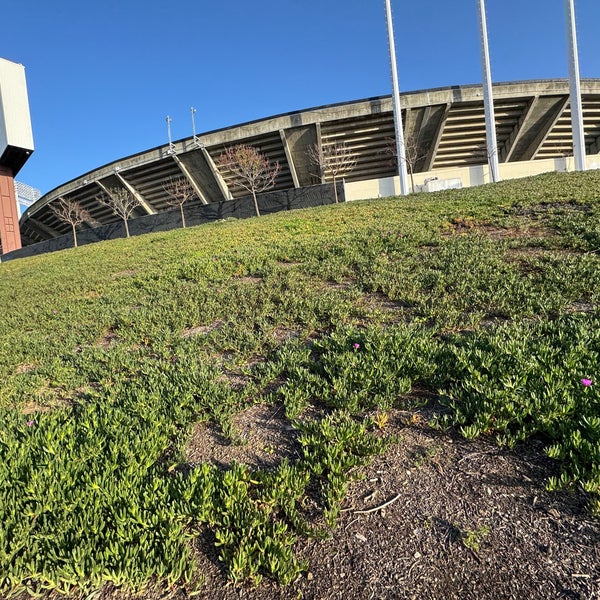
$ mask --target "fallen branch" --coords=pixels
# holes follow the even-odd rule
[[[360,510],[354,511],[354,514],[366,514],[378,511],[390,505],[396,501],[400,498],[401,494],[400,493],[395,496],[395,497],[384,503],[376,507],[366,510]]]

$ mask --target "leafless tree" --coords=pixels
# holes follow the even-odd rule
[[[163,187],[168,197],[167,203],[171,206],[175,206],[179,207],[181,216],[182,227],[186,229],[186,224],[183,207],[186,202],[196,197],[196,193],[193,187],[186,177],[173,178],[173,176]]]
[[[415,192],[414,173],[418,162],[427,157],[427,152],[419,145],[418,140],[415,136],[410,135],[405,138],[404,145],[404,161],[411,180],[411,189],[413,193]],[[398,166],[396,140],[389,137],[385,152],[393,157],[393,162],[394,166]]]
[[[280,170],[279,162],[271,163],[257,148],[243,144],[227,148],[220,156],[218,162],[221,167],[230,171],[237,177],[237,183],[252,194],[256,215],[260,216],[258,204],[256,195],[273,187]]]
[[[74,247],[77,248],[78,244],[76,228],[84,222],[92,220],[91,219],[90,213],[85,209],[76,201],[60,197],[56,203],[50,205],[50,209],[60,221],[67,223],[71,226],[74,240]]]
[[[128,220],[135,209],[140,203],[138,199],[128,189],[119,187],[108,188],[107,193],[101,194],[96,198],[98,202],[110,208],[112,212],[123,220],[126,231],[126,235],[129,239],[130,235],[128,224]]]
[[[337,142],[332,144],[325,144],[320,147],[318,143],[308,147],[308,157],[310,164],[318,170],[317,176],[321,181],[323,177],[329,177],[333,180],[335,203],[338,203],[337,185],[337,179],[346,175],[352,171],[356,164],[356,158],[352,153],[350,149],[345,142]]]

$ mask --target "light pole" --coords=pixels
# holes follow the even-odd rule
[[[488,43],[487,26],[484,0],[478,0],[481,52],[483,83],[484,106],[486,127],[486,140],[488,164],[490,169],[490,175],[492,183],[500,181],[498,157],[493,98],[491,73]]]
[[[570,98],[574,156],[576,171],[582,171],[586,169],[585,158],[586,155],[581,96],[578,54],[575,18],[574,0],[565,0],[569,72]]]
[[[392,18],[390,0],[385,0],[389,47],[392,81],[392,93],[395,130],[398,171],[400,183],[400,191],[401,195],[408,195],[409,192],[404,139],[397,72],[395,48]]]
[[[169,147],[168,154],[175,154],[176,150],[171,138],[171,124],[172,120],[170,116],[167,115],[166,119],[168,134],[168,139]]]

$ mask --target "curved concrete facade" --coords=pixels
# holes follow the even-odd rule
[[[164,185],[172,177],[186,176],[199,198],[193,202],[208,204],[248,195],[232,174],[218,165],[218,158],[228,146],[242,143],[255,146],[272,161],[277,160],[281,167],[274,189],[280,190],[328,182],[315,177],[308,156],[308,148],[316,144],[323,147],[343,141],[357,160],[353,170],[344,177],[349,183],[392,177],[396,171],[390,149],[395,145],[391,95],[289,113],[201,134],[117,160],[79,177],[47,193],[24,213],[20,225],[23,243],[30,244],[66,233],[71,227],[59,221],[48,206],[62,197],[75,200],[91,213],[90,227],[118,220],[110,210],[96,200],[105,188],[124,187],[137,196],[140,204],[134,217],[169,210]],[[487,163],[482,86],[469,85],[410,92],[401,95],[405,139],[413,148],[415,173],[438,172],[448,178],[453,170]],[[568,80],[538,80],[496,84],[493,88],[499,161],[505,163],[564,158],[573,154]],[[600,79],[581,80],[586,154],[597,154],[600,150]]]

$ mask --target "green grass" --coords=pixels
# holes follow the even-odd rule
[[[600,171],[580,174],[552,174],[490,186],[396,199],[359,202],[107,242],[0,265],[0,486],[0,593],[93,590],[108,582],[140,590],[151,581],[193,588],[202,584],[191,557],[190,540],[209,530],[230,579],[256,581],[267,575],[286,585],[307,567],[293,553],[300,536],[324,536],[335,524],[347,486],[368,460],[394,442],[380,432],[382,410],[415,407],[412,391],[416,385],[447,408],[436,426],[457,428],[466,436],[492,435],[509,448],[534,435],[546,440],[548,454],[560,462],[562,475],[547,482],[551,489],[580,487],[588,494],[590,510],[600,512],[600,403],[596,385],[600,334],[598,295],[600,291]],[[282,406],[301,448],[298,458],[270,470],[186,464],[185,449],[194,423],[214,423],[236,444],[235,415],[255,402]],[[245,385],[231,383],[240,374]]]

